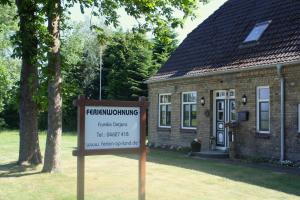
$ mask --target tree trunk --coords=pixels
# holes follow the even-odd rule
[[[60,43],[60,26],[61,4],[60,0],[55,0],[51,1],[48,1],[48,11],[47,15],[48,19],[48,30],[52,38],[51,50],[48,55],[48,114],[48,128],[45,155],[44,163],[43,172],[51,172],[60,171],[60,148],[62,129],[62,108],[61,85],[62,80],[61,73]]]
[[[30,1],[16,0],[16,4],[18,9],[18,14],[20,21],[19,25],[20,27],[19,33],[21,55],[22,57],[22,64],[20,80],[20,88],[21,92],[20,97],[19,111],[20,125],[20,136],[19,155],[18,164],[22,164],[26,162],[33,164],[38,164],[42,163],[42,157],[40,151],[38,135],[38,109],[37,104],[33,98],[36,94],[38,83],[38,75],[36,59],[37,55],[37,46],[38,42],[36,29],[35,28],[35,24],[37,19],[36,12],[37,6]]]

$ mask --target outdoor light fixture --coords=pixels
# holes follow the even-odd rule
[[[205,101],[204,97],[201,97],[200,102],[203,107],[205,105]]]
[[[245,94],[242,96],[242,101],[243,105],[246,105],[247,101],[247,98]]]

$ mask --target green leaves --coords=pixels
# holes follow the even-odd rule
[[[147,96],[146,87],[144,82],[149,76],[149,69],[151,68],[152,56],[152,46],[150,42],[145,38],[145,36],[138,33],[134,33],[126,32],[127,33],[117,32],[112,37],[111,43],[109,43],[105,52],[104,59],[104,68],[110,69],[107,82],[108,86],[108,99],[132,100],[136,100],[140,96]]]
[[[16,12],[16,8],[9,3],[5,3],[5,5],[0,6],[0,112],[2,111],[5,104],[15,101],[16,96],[14,92],[12,92],[18,85],[20,69],[20,61],[16,59],[10,58],[13,52],[13,48],[12,43],[10,39],[17,29],[17,22],[14,17]],[[2,0],[0,3],[4,3]]]
[[[183,20],[189,17],[194,17],[195,15],[194,11],[197,9],[199,1],[206,2],[206,0],[139,0],[78,0],[80,1],[75,0],[73,1],[69,0],[66,6],[69,7],[79,2],[81,11],[83,14],[85,8],[94,7],[92,14],[94,16],[98,16],[104,20],[105,25],[112,25],[116,28],[119,24],[119,17],[118,12],[120,9],[124,9],[128,15],[132,16],[139,22],[139,26],[148,31],[152,31],[156,36],[162,29],[162,27],[170,27],[175,28],[183,25]],[[178,18],[174,13],[182,12],[182,18]]]

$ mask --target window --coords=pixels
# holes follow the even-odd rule
[[[249,42],[258,41],[267,28],[271,22],[272,21],[267,21],[265,22],[259,23],[255,25],[255,26],[244,41],[244,43]]]
[[[196,121],[196,114],[197,110],[196,106],[197,96],[196,92],[185,92],[183,93],[182,94],[182,128],[186,128],[195,129],[196,127],[197,122]]]
[[[170,128],[171,124],[171,94],[160,94],[159,97],[159,127],[163,127]]]
[[[257,131],[261,133],[269,133],[270,131],[270,91],[269,86],[261,86],[257,88]]]

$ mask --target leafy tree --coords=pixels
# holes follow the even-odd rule
[[[37,105],[33,98],[32,98],[36,92],[37,88],[37,60],[33,59],[38,57],[38,39],[37,32],[42,26],[38,17],[45,12],[48,20],[49,44],[47,76],[48,86],[48,125],[47,142],[45,154],[45,162],[43,170],[48,172],[59,170],[59,149],[62,126],[62,113],[61,84],[62,80],[61,73],[60,42],[60,37],[61,23],[63,18],[62,5],[60,0],[41,2],[38,6],[36,1],[22,0],[16,0],[20,22],[19,40],[20,44],[19,52],[21,52],[22,60],[21,87],[21,106],[20,113],[30,113],[32,120],[26,123],[25,115],[20,114],[21,133],[27,127],[27,131],[31,132],[31,135],[37,135],[37,125],[36,121]],[[72,1],[68,0],[65,5],[67,7],[73,6],[74,3],[80,3],[82,11],[87,7],[96,6],[94,14],[102,17],[107,25],[112,24],[118,27],[118,18],[117,9],[124,8],[127,13],[140,21],[139,28],[147,31],[152,30],[155,35],[159,35],[162,27],[175,26],[182,25],[183,21],[174,15],[175,10],[179,10],[183,12],[183,19],[193,15],[193,11],[197,5],[197,0],[184,1],[180,0],[169,1],[159,0],[155,1],[151,0],[136,1],[120,0],[115,1],[105,0],[84,1],[80,0]],[[28,145],[38,152],[36,141],[39,141],[34,137],[35,144]],[[6,4],[7,0],[0,0]],[[132,86],[131,90],[138,90]],[[19,135],[25,135],[25,132]],[[29,155],[38,155],[35,153]],[[36,158],[41,156],[32,156]]]
[[[12,44],[10,38],[15,32],[17,29],[17,21],[14,19],[12,14],[17,12],[15,6],[6,5],[0,7],[0,112],[2,112],[4,108],[5,103],[10,100],[12,96],[11,96],[9,91],[13,88],[15,84],[17,84],[19,72],[18,68],[19,63],[17,59],[11,59],[12,51]],[[1,119],[0,126],[5,124]]]
[[[151,74],[149,75],[154,75],[157,71],[167,60],[173,51],[177,48],[178,44],[178,40],[176,39],[177,35],[171,27],[167,27],[162,31],[160,31],[160,35],[155,37],[154,36],[153,44],[154,42],[153,51],[153,65],[150,69],[149,73]]]
[[[78,94],[85,94],[89,98],[97,99],[99,96],[99,58],[100,52],[96,34],[92,31],[88,25],[85,21],[84,23],[72,24],[68,26],[75,27],[66,33],[62,41],[62,70],[63,82],[62,86],[63,104],[63,127],[69,129],[74,129],[76,126],[76,108],[72,106],[72,101],[77,98]]]
[[[41,171],[45,172],[60,171],[60,148],[62,129],[62,106],[61,85],[62,81],[61,70],[60,41],[60,35],[62,12],[61,0],[53,0],[51,1],[47,1],[46,6],[46,13],[48,21],[48,31],[50,35],[50,50],[48,53],[48,67],[47,69],[48,75],[47,79],[48,83],[48,122],[47,137],[45,154],[43,170]]]
[[[20,107],[19,111],[20,121],[20,143],[18,164],[21,164],[25,162],[29,162],[34,164],[38,164],[42,162],[42,157],[40,151],[38,135],[38,106],[34,96],[37,95],[38,81],[38,58],[39,53],[38,46],[38,27],[40,27],[42,22],[38,14],[39,12],[39,7],[35,1],[23,0],[16,0],[17,10],[17,15],[19,18],[19,29],[16,35],[16,55],[22,58],[22,63],[20,81]]]
[[[64,123],[64,127],[71,128],[76,127],[76,109],[72,105],[72,101],[77,98],[78,94],[85,93],[87,97],[94,98],[99,98],[99,80],[95,85],[95,80],[98,80],[99,68],[99,58],[101,54],[100,45],[96,33],[90,29],[87,22],[84,23],[67,25],[68,26],[72,26],[75,27],[65,32],[66,36],[62,39],[61,56],[62,54],[61,65],[61,76],[62,80],[61,85],[62,105],[63,114],[61,119]],[[58,152],[49,154],[47,155],[47,148],[46,146],[45,161],[43,172],[47,172],[59,170],[59,158],[53,158]],[[54,127],[56,131],[49,132],[50,128],[49,121],[48,122],[48,132],[47,137],[53,138],[53,135],[57,135],[55,140],[59,140],[61,133],[58,126]],[[55,141],[46,144],[50,148],[58,148]],[[49,120],[50,114],[49,111],[55,106],[49,104],[48,111],[48,118]],[[48,96],[49,102],[51,97],[50,92]],[[48,164],[46,162],[46,158],[50,160]],[[52,115],[53,115],[57,112],[53,112]]]
[[[20,69],[21,64],[19,59],[13,58],[11,57],[13,53],[13,46],[12,42],[10,38],[15,34],[18,28],[18,24],[16,19],[14,17],[16,14],[16,6],[7,4],[0,7],[0,128],[13,125],[14,129],[18,127],[18,112],[17,105],[19,83]]]
[[[104,67],[110,69],[111,69],[108,76],[108,99],[131,100],[137,100],[139,96],[146,96],[146,86],[143,82],[148,78],[148,70],[151,65],[152,59],[151,43],[141,34],[137,33],[132,33],[128,32],[126,33],[118,32],[112,37],[112,41],[107,47],[104,58]]]

